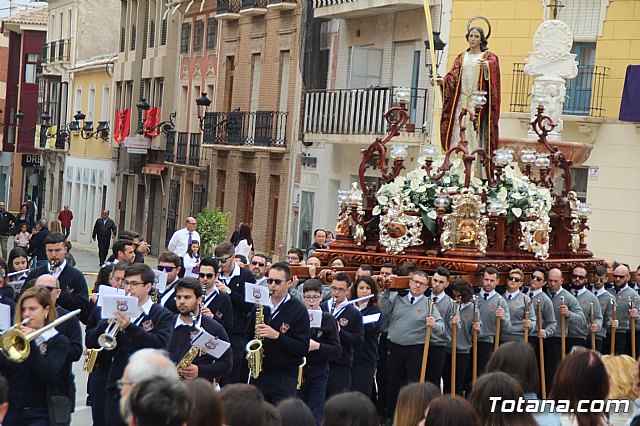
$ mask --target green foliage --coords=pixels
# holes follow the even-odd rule
[[[201,238],[201,253],[206,256],[213,256],[213,251],[215,246],[225,241],[229,230],[230,213],[221,211],[218,207],[212,209],[206,208],[197,215],[197,230]]]

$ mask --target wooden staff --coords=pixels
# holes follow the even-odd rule
[[[451,386],[451,394],[453,397],[456,393],[456,373],[457,339],[457,330],[458,326],[452,323],[451,340],[452,344],[451,351],[451,380],[450,378]],[[453,312],[454,316],[456,316],[457,304],[458,303],[452,302]]]
[[[610,353],[613,357],[615,354],[615,349],[616,327],[613,326],[616,320],[617,322],[617,305],[615,299],[612,297],[610,301],[612,305],[612,319],[610,335],[610,341],[611,345],[610,349]]]
[[[632,357],[635,361],[636,359],[636,349],[635,328],[636,330],[635,323],[635,319],[630,317],[630,321],[631,343],[631,351]],[[636,302],[629,297],[629,301],[630,309],[633,310],[636,306]]]
[[[473,348],[472,351],[472,384],[474,387],[476,382],[477,376],[477,356],[478,334],[474,327],[472,334],[472,344]],[[473,300],[474,311],[473,318],[473,324],[478,323],[478,309],[477,296],[473,295]]]
[[[590,303],[590,328],[595,322],[594,303]],[[591,343],[591,350],[595,351],[596,345],[596,339],[595,341],[596,334],[594,331],[590,331]]]
[[[529,311],[532,301],[529,298],[525,303],[524,317],[524,321],[530,320]],[[524,326],[524,342],[528,344],[529,338],[529,331],[528,327]]]
[[[566,319],[564,315],[560,314],[561,320],[561,356],[563,360],[566,356],[566,338],[565,325]],[[562,295],[560,298],[561,304],[561,306],[565,304],[565,299]]]
[[[501,319],[500,318],[496,316],[496,322],[494,346],[494,352],[498,350],[499,346],[500,334]],[[498,296],[497,307],[496,309],[501,307],[500,304],[500,300],[501,302],[500,296]]]
[[[426,326],[426,330],[425,341],[423,351],[423,355],[421,371],[420,376],[420,383],[423,383],[425,379],[427,361],[428,357],[430,338],[431,331],[431,327]],[[430,302],[429,312],[426,320],[432,315],[435,303]]]
[[[539,349],[540,367],[541,389],[542,399],[546,399],[546,391],[544,357],[544,340],[540,333],[543,324],[542,319],[542,314],[541,303],[539,300],[537,303],[537,311],[538,333]]]

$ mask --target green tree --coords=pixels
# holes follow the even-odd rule
[[[226,240],[229,230],[228,226],[230,218],[230,213],[224,212],[217,207],[212,209],[206,208],[196,216],[198,225],[197,229],[202,241],[201,242],[201,252],[203,256],[212,256],[215,246]]]

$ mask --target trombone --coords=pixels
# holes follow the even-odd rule
[[[1,334],[0,335],[0,347],[4,355],[10,360],[17,363],[23,362],[29,357],[30,351],[30,342],[45,332],[54,327],[79,314],[81,310],[77,309],[59,318],[45,326],[28,334],[26,334],[16,327],[24,325],[31,319],[26,318],[19,324],[15,325]]]

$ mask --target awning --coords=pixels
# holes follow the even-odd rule
[[[142,167],[142,174],[155,175],[161,175],[165,167],[165,165],[149,163]]]

